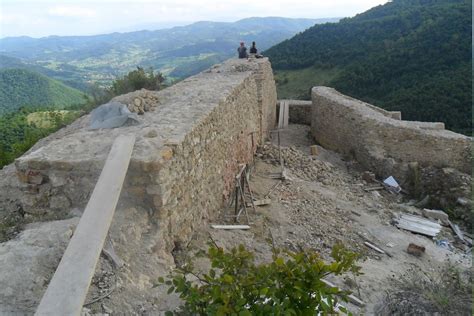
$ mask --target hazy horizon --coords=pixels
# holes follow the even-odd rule
[[[0,7],[0,38],[9,37],[27,36],[37,38],[55,35],[60,36],[72,36],[95,35],[117,32],[125,32],[136,31],[149,28],[158,29],[186,25],[201,21],[231,22],[250,17],[266,17],[307,18],[314,19],[344,17],[349,17],[365,11],[375,6],[386,3],[388,0],[334,0],[329,3],[324,1],[304,0],[282,0],[250,2],[246,3],[236,0],[221,1],[203,0],[199,2],[190,0],[144,0],[132,1],[103,0],[99,2],[72,0],[59,1],[55,0],[2,0]]]
[[[42,36],[31,36],[27,35],[9,36],[0,37],[0,39],[8,38],[23,37],[28,37],[37,39],[42,38],[58,36],[95,36],[114,33],[124,33],[144,31],[154,31],[164,29],[168,29],[181,26],[185,26],[201,22],[231,23],[239,21],[244,19],[251,18],[277,18],[300,19],[317,20],[324,19],[328,19],[345,18],[343,17],[332,17],[310,18],[305,17],[297,18],[281,16],[251,16],[235,20],[229,21],[221,21],[201,20],[186,22],[177,22],[175,23],[171,22],[161,23],[151,23],[132,25],[121,29],[109,30],[105,30],[100,33],[85,34],[65,35],[61,35],[53,34]]]

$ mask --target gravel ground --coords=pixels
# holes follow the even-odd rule
[[[195,253],[206,249],[211,237],[218,245],[228,249],[241,244],[254,251],[257,260],[261,262],[271,260],[271,246],[268,240],[272,238],[277,247],[294,250],[311,249],[318,251],[324,259],[328,259],[332,246],[338,242],[342,243],[349,249],[361,253],[363,258],[359,263],[364,274],[358,277],[348,276],[330,281],[345,289],[349,289],[366,303],[365,308],[349,304],[349,309],[355,314],[374,315],[374,308],[382,302],[387,292],[396,289],[394,280],[416,266],[423,272],[431,272],[449,261],[462,268],[471,268],[471,256],[455,247],[453,251],[438,247],[431,238],[398,229],[391,224],[392,218],[399,213],[421,214],[420,210],[406,202],[401,195],[394,195],[385,190],[365,191],[364,188],[376,186],[377,182],[366,182],[362,177],[364,170],[357,164],[319,146],[317,155],[311,157],[309,147],[314,144],[309,136],[309,126],[291,125],[280,134],[281,156],[284,161],[287,179],[283,181],[271,177],[281,171],[277,138],[258,149],[249,184],[256,199],[269,197],[272,204],[256,207],[256,212],[249,211],[251,230],[215,230],[209,226],[197,231],[191,243],[184,249],[173,254],[178,265],[188,258],[194,258],[196,268],[203,271],[209,269],[209,262],[203,259],[196,259]],[[179,299],[174,295],[168,295],[164,287],[155,287],[128,294],[127,287],[116,291],[108,298],[89,306],[90,314],[106,312],[103,305],[119,314],[124,297],[130,298],[126,303],[128,307],[136,307],[136,314],[154,315],[175,309],[179,304]],[[426,248],[425,254],[418,258],[405,252],[409,243],[415,243]],[[234,211],[229,207],[214,223],[233,223],[233,219],[225,217]],[[363,243],[367,240],[388,252],[391,256],[367,248]],[[450,230],[444,226],[441,235],[456,245]],[[119,280],[130,278],[125,271],[118,274]],[[97,287],[104,286],[108,283],[98,279]],[[240,224],[248,224],[244,215],[240,220]],[[148,265],[142,271],[145,275],[152,265]],[[161,267],[160,271],[166,271],[170,267]],[[99,287],[99,293],[108,289]],[[156,271],[150,271],[149,275],[156,275]],[[113,278],[106,273],[107,281]]]

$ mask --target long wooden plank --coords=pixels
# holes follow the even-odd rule
[[[283,100],[280,101],[279,112],[278,129],[282,129],[283,128],[284,112],[285,112],[284,107],[285,101]]]
[[[351,294],[347,296],[347,297],[351,303],[355,304],[355,305],[363,307],[365,304],[362,300],[355,296]],[[329,281],[325,279],[322,279],[320,280],[328,286],[331,287],[337,287],[336,285]]]
[[[284,103],[284,109],[283,124],[283,128],[287,128],[288,127],[289,119],[289,103],[290,102],[286,101]]]
[[[232,230],[245,230],[250,229],[250,226],[248,225],[211,225],[211,227],[215,229]]]
[[[370,248],[382,254],[385,254],[385,252],[379,248],[372,244],[368,242],[364,242],[365,245]]]
[[[39,316],[48,315],[80,315],[90,284],[114,214],[131,157],[132,152],[136,137],[131,136],[119,136],[114,142],[95,188],[83,214],[54,275],[45,293],[35,314]]]

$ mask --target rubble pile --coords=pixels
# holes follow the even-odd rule
[[[123,95],[117,97],[112,100],[125,104],[130,111],[130,112],[139,114],[143,114],[146,112],[152,111],[158,104],[159,100],[155,92],[156,91],[145,90],[147,89],[142,89],[137,91]]]
[[[313,156],[309,156],[292,146],[290,147],[282,147],[280,150],[277,145],[265,144],[259,148],[258,155],[264,160],[276,165],[280,164],[279,160],[280,154],[286,168],[288,168],[292,173],[294,175],[301,179],[309,181],[318,181],[324,184],[341,185],[344,183],[343,179],[339,175],[335,166],[328,162],[320,160]]]
[[[288,232],[288,239],[284,242],[290,249],[297,250],[297,246],[309,247],[317,250],[324,257],[329,256],[331,248],[337,243],[342,243],[348,248],[354,251],[362,252],[360,239],[353,227],[353,222],[349,210],[338,206],[337,201],[324,195],[324,194],[314,190],[308,192],[295,182],[288,182],[284,185],[279,187],[277,191],[279,202],[283,204],[287,208],[288,216],[294,226],[293,230]]]

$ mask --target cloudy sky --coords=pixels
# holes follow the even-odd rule
[[[45,0],[0,0],[0,37],[25,35],[35,37],[39,37],[51,35],[85,35],[107,33],[116,31],[120,32],[143,29],[154,29],[188,24],[197,21],[207,20],[212,21],[235,21],[241,18],[259,16],[272,16],[316,18],[339,17],[346,17],[355,15],[377,5],[387,2],[386,0],[252,0],[248,1],[234,0],[145,0],[126,1],[108,0],[93,1],[65,0],[61,1]]]

